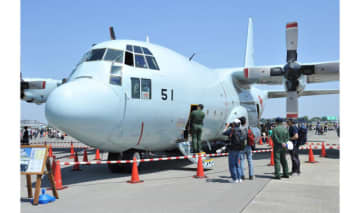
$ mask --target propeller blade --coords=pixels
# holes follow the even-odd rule
[[[289,91],[288,94],[287,98],[286,103],[287,118],[297,118],[298,116],[298,95],[296,91]]]
[[[303,75],[310,75],[314,74],[315,70],[315,66],[313,65],[302,65],[300,70]]]
[[[116,39],[114,30],[112,26],[111,25],[109,29],[110,31],[110,36],[111,40],[115,40]]]
[[[286,24],[286,39],[287,57],[287,63],[297,61],[297,52],[298,34],[298,23],[296,22],[291,22]]]

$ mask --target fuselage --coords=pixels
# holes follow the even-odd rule
[[[225,123],[229,122],[230,114],[237,108],[242,107],[246,110],[250,125],[256,125],[263,110],[263,105],[267,95],[254,87],[240,90],[234,87],[233,80],[229,72],[210,69],[171,50],[151,43],[128,40],[115,40],[105,42],[95,45],[76,67],[66,83],[55,89],[49,96],[46,103],[46,116],[50,124],[64,131],[73,137],[88,145],[112,152],[121,152],[131,149],[158,151],[175,149],[177,140],[182,137],[192,105],[203,104],[205,116],[203,131],[203,140],[212,140],[223,139],[222,133]],[[110,55],[119,54],[117,58]],[[131,66],[131,56],[133,61]]]

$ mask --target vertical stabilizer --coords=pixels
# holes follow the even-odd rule
[[[255,65],[254,60],[254,54],[253,37],[253,27],[252,18],[249,18],[248,25],[247,41],[246,46],[245,60],[244,67],[250,67]]]

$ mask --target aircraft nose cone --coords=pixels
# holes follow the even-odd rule
[[[122,112],[121,105],[119,98],[110,87],[90,79],[79,79],[67,83],[55,89],[48,98],[45,109],[45,114],[49,124],[66,132],[76,138],[81,138],[87,140],[86,142],[90,143],[97,140],[97,142],[104,141],[116,127],[120,125]]]

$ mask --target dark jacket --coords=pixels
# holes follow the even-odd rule
[[[239,147],[240,146],[234,143],[235,139],[234,135],[237,134],[241,134],[241,129],[238,127],[234,127],[236,128],[229,128],[223,132],[223,135],[229,136],[229,145],[226,147],[231,151],[238,151],[243,150]]]
[[[21,143],[23,145],[29,145],[29,134],[28,130],[25,130],[23,136]]]

